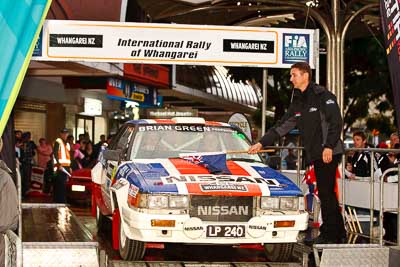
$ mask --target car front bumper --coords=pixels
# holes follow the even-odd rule
[[[169,215],[150,214],[139,212],[128,207],[123,207],[120,211],[125,234],[131,239],[147,242],[161,242],[180,243],[203,244],[233,244],[266,243],[287,243],[296,242],[299,231],[305,230],[308,225],[308,212],[302,212],[295,214],[284,214],[284,212],[253,217],[248,222],[217,222],[203,221],[199,218],[190,216],[186,214],[182,215]],[[151,226],[154,220],[174,221],[174,226],[170,227],[165,227]],[[275,227],[277,221],[294,221],[294,225],[290,227]]]

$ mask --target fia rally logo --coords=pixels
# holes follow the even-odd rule
[[[301,34],[287,33],[283,33],[283,47],[282,54],[283,58],[282,62],[285,64],[291,64],[302,61],[309,62],[310,52],[310,39],[309,34]]]

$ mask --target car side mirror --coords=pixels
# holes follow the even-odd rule
[[[119,161],[121,157],[120,155],[121,151],[119,150],[105,150],[104,152],[103,150],[103,155],[104,159],[109,160]]]

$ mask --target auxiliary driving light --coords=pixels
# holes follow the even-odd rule
[[[154,227],[175,227],[175,220],[164,220],[152,219],[151,222],[151,226]]]
[[[284,221],[274,221],[274,228],[289,227],[294,227],[295,223],[295,221],[293,220],[288,220]]]

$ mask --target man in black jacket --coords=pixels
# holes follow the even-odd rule
[[[299,62],[291,66],[290,74],[291,76],[290,80],[293,84],[294,88],[293,100],[287,112],[280,121],[265,134],[259,142],[249,148],[248,153],[255,153],[263,147],[272,145],[278,138],[285,135],[291,130],[297,126],[300,132],[302,140],[305,150],[306,162],[309,166],[313,163],[317,181],[318,192],[321,203],[321,210],[323,223],[320,228],[320,235],[315,242],[318,243],[340,243],[344,241],[346,234],[336,195],[334,191],[336,180],[336,170],[342,154],[344,151],[343,144],[340,138],[342,127],[342,119],[338,105],[335,96],[323,87],[311,82],[312,73],[309,65],[304,62]]]

